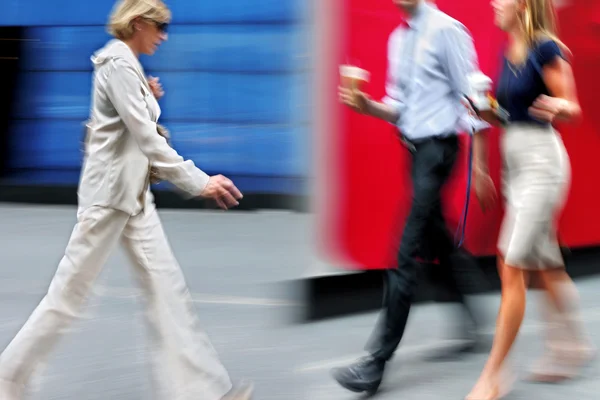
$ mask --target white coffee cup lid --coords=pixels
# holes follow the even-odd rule
[[[340,68],[340,75],[348,77],[365,81],[369,81],[370,77],[370,73],[362,68],[350,65],[342,65],[338,68]]]
[[[481,72],[473,72],[475,73],[471,73],[468,77],[469,83],[472,87],[483,88],[487,87],[491,87],[493,80]]]

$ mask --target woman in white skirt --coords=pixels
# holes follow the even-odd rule
[[[92,57],[94,68],[91,114],[86,141],[86,153],[79,188],[77,223],[46,295],[22,328],[0,356],[0,400],[21,400],[33,372],[45,359],[80,311],[107,259],[119,241],[124,245],[145,298],[146,318],[150,333],[156,399],[170,400],[195,400],[250,399],[251,387],[244,387],[234,390],[227,372],[205,334],[199,329],[191,298],[181,270],[173,255],[156,211],[148,183],[154,178],[168,180],[192,197],[212,198],[223,208],[235,206],[242,195],[230,180],[220,175],[210,177],[170,147],[157,123],[161,110],[155,97],[163,91],[155,80],[148,81],[138,60],[140,54],[152,55],[167,38],[166,30],[172,14],[161,0],[122,0],[115,5],[108,30],[116,37]]]
[[[546,381],[557,381],[572,377],[593,356],[593,348],[580,322],[577,290],[566,272],[557,237],[556,222],[567,196],[570,182],[570,165],[569,158],[559,134],[553,127],[553,122],[574,120],[582,114],[577,99],[572,70],[564,55],[568,50],[555,34],[554,17],[551,0],[492,0],[496,25],[509,34],[510,42],[503,59],[502,71],[497,90],[498,103],[511,114],[501,139],[503,188],[507,206],[498,244],[499,258],[498,267],[502,285],[502,297],[493,348],[479,380],[466,399],[471,400],[492,400],[501,398],[510,389],[510,385],[500,377],[505,360],[516,338],[524,316],[529,275],[534,272],[545,292],[545,321],[558,327],[547,337],[543,361],[534,369],[532,379]],[[499,122],[495,115],[489,113],[481,116],[493,124]],[[475,173],[486,173],[487,165],[476,165]]]

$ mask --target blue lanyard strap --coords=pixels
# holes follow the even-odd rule
[[[456,231],[454,240],[455,242],[456,248],[461,248],[463,245],[465,237],[465,231],[466,229],[468,212],[470,200],[472,178],[473,156],[473,137],[471,136],[469,140],[468,168],[467,184],[465,202],[463,212]]]

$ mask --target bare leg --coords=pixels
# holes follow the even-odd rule
[[[552,302],[545,298],[541,298],[539,306],[541,316],[541,320],[543,324],[544,347],[544,352],[541,358],[534,362],[529,380],[538,381],[544,380],[543,376],[553,375],[554,368],[549,368],[550,364],[553,364],[554,356],[552,349],[557,348],[559,344],[564,338],[565,333],[558,317],[559,313]],[[547,296],[541,277],[538,281],[544,290],[543,297]]]
[[[588,344],[589,337],[582,323],[582,319],[580,313],[580,303],[578,291],[570,277],[564,269],[558,269],[554,270],[540,271],[541,282],[549,301],[552,305],[554,310],[558,312],[561,321],[573,339],[577,340],[581,344]]]
[[[565,270],[561,268],[548,270],[540,272],[540,281],[547,297],[547,302],[543,305],[546,313],[545,320],[550,323],[554,322],[554,326],[548,326],[549,334],[546,343],[546,353],[542,358],[542,362],[535,367],[531,379],[536,381],[549,382],[557,382],[577,376],[580,370],[593,356],[595,351],[587,333],[582,323],[579,307],[579,298],[577,289]]]
[[[502,285],[500,312],[498,316],[496,332],[491,353],[479,379],[471,393],[467,396],[467,400],[493,400],[498,398],[501,390],[501,372],[504,362],[512,347],[519,331],[524,316],[526,300],[526,272],[516,267],[505,265],[503,261],[499,260],[499,269]]]

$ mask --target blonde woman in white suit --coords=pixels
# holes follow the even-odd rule
[[[20,400],[33,372],[44,360],[80,311],[107,259],[120,240],[126,249],[145,297],[146,317],[153,348],[154,391],[158,399],[175,400],[239,400],[251,398],[251,388],[246,386],[234,391],[228,374],[205,334],[200,330],[183,274],[171,250],[155,207],[149,184],[152,176],[171,182],[190,196],[214,199],[223,208],[235,207],[243,196],[230,180],[222,176],[209,176],[176,152],[159,133],[160,108],[154,94],[161,95],[161,89],[155,80],[148,82],[138,58],[140,54],[152,55],[167,38],[166,30],[172,14],[161,0],[121,0],[116,5],[109,21],[109,31],[115,38],[93,56],[94,74],[91,113],[86,142],[86,151],[79,189],[77,223],[46,295],[25,324],[0,356],[0,399],[5,400]]]

